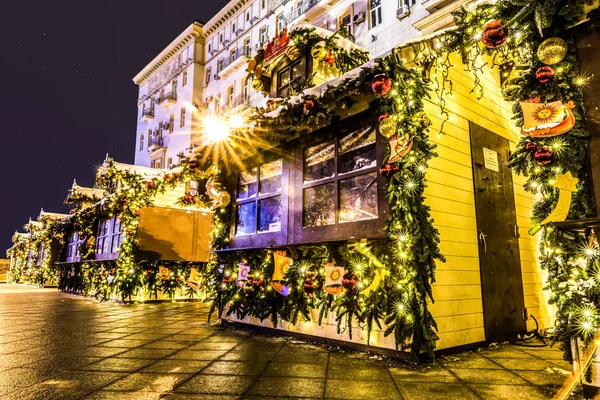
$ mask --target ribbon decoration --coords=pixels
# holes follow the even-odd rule
[[[323,286],[323,290],[330,294],[336,296],[341,294],[343,289],[342,286],[342,280],[345,273],[345,267],[336,266],[332,263],[328,263],[324,265],[326,276],[325,281]]]
[[[284,296],[288,296],[290,293],[290,287],[279,282],[272,281],[271,284],[274,290]]]
[[[556,188],[560,190],[558,201],[556,206],[553,210],[540,224],[543,225],[552,222],[557,222],[566,220],[570,207],[573,192],[577,191],[577,187],[578,179],[572,176],[571,171],[558,176],[554,185]]]
[[[236,280],[236,285],[241,288],[243,288],[245,284],[248,279],[248,274],[251,268],[242,262],[241,261],[238,265],[239,269],[238,272],[238,276]]]
[[[190,287],[194,290],[199,290],[201,285],[202,279],[202,277],[200,273],[197,269],[198,268],[192,268],[190,274],[187,284]]]
[[[408,154],[408,152],[412,149],[413,143],[413,138],[408,135],[404,135],[404,136],[393,139],[389,141],[390,149],[390,156],[387,163],[395,163]]]
[[[170,278],[170,272],[169,268],[168,268],[163,265],[161,265],[160,267],[159,265],[159,270],[158,277],[162,280],[169,280]]]

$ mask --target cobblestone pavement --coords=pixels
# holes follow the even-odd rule
[[[207,325],[207,306],[200,303],[169,303],[126,305],[111,304],[59,293],[51,289],[39,289],[0,284],[0,399],[234,399],[281,398],[388,399],[549,399],[570,371],[570,365],[562,360],[559,350],[505,345],[443,358],[439,363],[415,368],[363,354],[302,343],[291,339],[271,338],[248,332]]]

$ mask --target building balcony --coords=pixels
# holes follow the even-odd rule
[[[160,98],[159,103],[162,107],[164,107],[168,109],[174,106],[177,102],[177,97],[175,92],[165,94]]]
[[[149,142],[148,147],[148,152],[151,153],[164,149],[164,141],[162,135],[152,135]]]
[[[453,2],[453,0],[427,0],[422,3],[424,8],[428,11],[430,12],[434,12],[440,9]]]
[[[154,120],[154,110],[152,109],[142,110],[142,115],[140,119],[142,122],[146,122],[146,123],[151,121]]]
[[[236,71],[238,67],[244,64],[246,60],[245,57],[249,57],[251,53],[251,49],[243,48],[239,48],[231,52],[229,56],[219,60],[219,69],[218,67],[220,77],[226,78]]]
[[[302,17],[306,20],[310,20],[316,14],[329,10],[341,0],[334,0],[328,3],[326,7],[314,7],[323,1],[319,0],[301,0],[297,5],[290,13],[286,14],[283,18],[290,24]]]

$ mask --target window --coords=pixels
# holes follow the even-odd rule
[[[209,84],[211,80],[212,70],[212,68],[210,67],[207,68],[206,77],[206,84]]]
[[[212,43],[209,43],[208,46],[208,53],[212,53]]]
[[[222,69],[225,58],[223,57],[219,59],[217,63],[217,76],[218,76]]]
[[[230,86],[228,89],[228,105],[231,107],[233,107],[235,99],[235,88],[234,86]]]
[[[262,233],[280,232],[282,228],[283,205],[282,200],[282,185],[283,159],[280,158],[271,162],[264,163],[239,173],[237,190],[236,211],[236,227],[235,236],[241,236]]]
[[[263,10],[266,6],[266,0],[261,0],[261,8],[263,8]]]
[[[236,33],[236,24],[234,21],[231,26],[231,33],[234,34]]]
[[[162,159],[158,159],[156,160],[152,160],[151,164],[152,168],[159,169],[163,168],[162,167]]]
[[[170,134],[173,133],[174,129],[174,116],[175,115],[171,114],[169,120],[169,132]]]
[[[352,18],[351,14],[346,14],[339,19],[339,24],[340,28],[345,28],[351,35],[352,33],[352,26],[353,28]]]
[[[144,149],[144,134],[141,134],[140,136],[139,151],[143,151]]]
[[[151,129],[148,130],[147,143],[147,147],[150,147],[152,143],[152,134],[153,134]]]
[[[114,217],[106,219],[100,221],[96,245],[96,252],[97,258],[106,258],[101,256],[117,253],[123,241],[122,226],[122,222],[118,216],[114,216]]]
[[[251,15],[251,11],[250,9],[246,11],[245,17],[245,21],[248,22],[250,21]]]
[[[302,210],[302,228],[331,225],[378,218],[378,203],[376,141],[376,132],[373,126],[369,125],[338,138],[333,139],[304,148],[302,189],[303,193]]]
[[[382,11],[381,0],[370,0],[370,6],[371,28],[372,28],[378,25],[382,22]]]
[[[80,236],[79,232],[72,232],[69,236],[68,240],[67,251],[67,262],[77,261],[81,255],[81,246],[85,240]]]
[[[244,40],[243,51],[243,55],[247,56],[251,56],[252,51],[251,44],[251,39],[252,38],[248,37]]]
[[[222,44],[224,40],[224,36],[223,33],[220,33],[219,36],[219,43]]]
[[[277,90],[277,97],[288,97],[294,94],[297,89],[298,89],[298,85],[304,76],[301,63],[301,60],[297,60],[297,61],[289,66],[284,68],[278,73]]]
[[[399,7],[406,6],[410,7],[415,4],[416,4],[416,0],[399,0]]]
[[[261,45],[267,43],[268,39],[268,26],[266,25],[262,27],[261,26],[259,33],[259,40]]]
[[[182,79],[182,86],[185,86],[187,83],[188,76],[187,75],[187,70],[185,70],[184,72],[183,70]],[[173,88],[175,91],[175,84]]]
[[[195,196],[204,195],[206,192],[206,180],[193,180],[189,181],[186,187],[186,193],[191,194],[189,195]]]
[[[251,80],[251,78],[247,77],[244,79],[243,88],[243,93],[244,101],[248,101],[250,96]]]
[[[283,32],[287,25],[287,22],[285,18],[283,13],[282,13],[277,16],[277,22],[278,30],[280,33]]]
[[[170,158],[167,158],[167,167],[170,168],[172,167],[173,163],[172,157],[168,157]]]
[[[184,127],[185,125],[186,111],[185,107],[182,107],[180,113],[180,127]]]

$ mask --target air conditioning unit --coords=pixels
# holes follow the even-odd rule
[[[410,13],[410,9],[408,5],[406,4],[402,4],[397,10],[396,16],[398,20],[401,20],[408,16]]]

